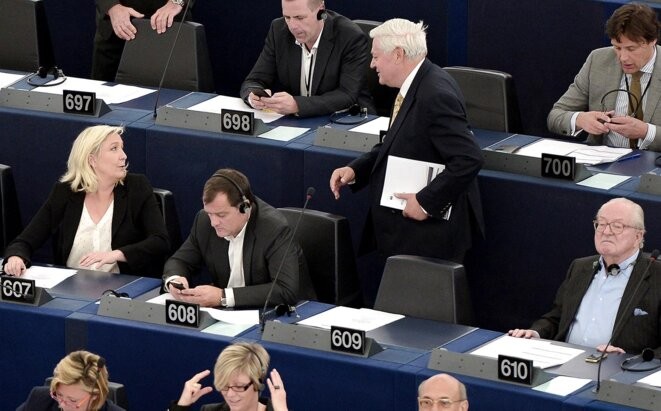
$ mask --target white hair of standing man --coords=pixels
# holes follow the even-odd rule
[[[389,53],[398,47],[402,49],[406,57],[410,59],[415,59],[421,57],[425,57],[427,54],[426,31],[427,27],[422,22],[414,23],[408,20],[399,18],[395,18],[387,21],[370,31],[370,37],[374,39],[378,38],[381,50],[385,53]]]

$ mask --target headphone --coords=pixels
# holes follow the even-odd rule
[[[328,14],[326,10],[326,9],[323,8],[319,10],[317,14],[317,20],[325,20],[328,18]]]
[[[37,87],[49,87],[59,85],[63,83],[67,78],[64,74],[62,70],[56,66],[50,67],[40,66],[36,72],[30,75],[27,79],[27,84]],[[44,84],[36,83],[31,80],[36,76],[45,79],[48,75],[49,74],[53,75],[53,80],[60,79],[60,81],[54,83]]]
[[[367,119],[367,107],[361,107],[357,104],[353,104],[348,108],[336,111],[330,115],[330,122],[336,124],[355,125],[359,124],[363,122]],[[357,115],[361,115],[357,118],[349,118]]]
[[[243,191],[240,187],[234,180],[227,176],[221,173],[217,172],[212,175],[212,177],[219,177],[223,178],[231,183],[237,190],[241,197],[241,201],[238,206],[240,213],[244,214],[251,209],[251,204],[249,200]]]
[[[258,390],[260,391],[264,389],[264,377],[265,379],[267,369],[266,368],[260,357],[257,353],[251,346],[246,343],[246,344],[242,346],[247,349],[258,361],[260,366],[260,375],[258,379],[259,384]]]
[[[614,276],[618,275],[621,271],[620,265],[616,264],[610,264],[610,265],[606,267],[605,271],[607,276]],[[593,269],[594,267],[593,275],[598,273],[601,268],[602,268],[601,259],[599,259],[593,263]]]
[[[622,370],[627,371],[637,372],[648,371],[656,369],[661,366],[658,361],[652,361],[655,357],[655,352],[650,348],[644,348],[641,354],[631,357],[623,361],[621,365]],[[648,363],[650,364],[643,364]]]
[[[102,294],[102,296],[106,296],[111,295],[114,297],[121,298],[128,298],[130,297],[128,293],[124,292],[118,292],[112,289],[107,289],[109,290],[105,290]]]

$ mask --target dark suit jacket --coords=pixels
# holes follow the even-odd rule
[[[229,406],[224,402],[222,403],[209,404],[203,405],[200,409],[200,411],[230,411]],[[180,406],[176,404],[176,401],[173,401],[167,411],[186,411],[190,410],[191,406]],[[266,411],[273,411],[273,407],[269,399],[260,397],[259,402],[266,405]]]
[[[644,348],[654,348],[657,358],[661,353],[661,263],[656,262],[652,264],[638,292],[633,296],[634,291],[648,265],[649,259],[640,253],[626,287],[616,316],[615,325],[620,327],[612,332],[616,337],[611,344],[631,353],[639,354]],[[534,322],[531,328],[539,333],[541,338],[565,341],[572,323],[577,313],[582,300],[594,277],[594,262],[599,260],[599,256],[592,256],[574,260],[570,266],[566,278],[558,290],[552,309],[540,319]],[[630,309],[624,312],[628,301],[632,301]],[[644,311],[646,315],[635,315],[635,310],[640,314]]]
[[[268,88],[274,92],[285,91],[293,96],[299,107],[298,115],[302,117],[330,114],[357,104],[368,109],[369,113],[374,113],[374,107],[367,89],[367,73],[365,69],[370,53],[367,37],[357,25],[345,17],[327,9],[328,17],[325,21],[315,60],[315,64],[310,97],[303,97],[300,89],[301,59],[302,50],[289,30],[283,17],[273,20],[262,51],[252,70],[241,85],[240,97],[246,101],[252,88]]]
[[[236,307],[250,306],[259,307],[265,303],[266,297],[279,267],[283,265],[270,300],[275,304],[283,303],[292,305],[301,299],[313,299],[314,295],[308,275],[305,261],[300,247],[296,242],[292,242],[286,255],[285,250],[293,234],[285,217],[277,210],[258,198],[251,208],[251,214],[246,229],[243,247],[243,264],[246,287],[233,288]],[[211,226],[208,215],[202,210],[196,216],[189,236],[179,249],[165,264],[164,279],[174,275],[184,276],[190,281],[205,265],[211,274],[214,287],[226,288],[230,275],[230,266],[228,256],[229,241],[219,237]]]
[[[37,387],[34,387],[30,393],[26,401],[17,408],[16,411],[59,411],[60,409],[57,402],[50,397],[50,388],[47,386],[41,386]],[[108,399],[100,411],[125,411],[124,409],[116,405]]]
[[[169,250],[169,242],[162,215],[153,193],[153,189],[145,176],[138,174],[127,174],[123,185],[119,184],[114,188],[114,202],[112,226],[112,250],[120,249],[127,259],[126,263],[118,262],[120,272],[138,275],[157,277],[161,275],[163,262]],[[20,256],[30,267],[32,253],[39,248],[52,236],[53,244],[54,264],[65,266],[73,244],[82,213],[85,196],[85,192],[73,192],[68,184],[58,182],[54,186],[47,200],[21,234],[9,244],[5,251],[5,262],[9,256]]]
[[[395,120],[382,143],[378,144],[370,151],[349,164],[356,174],[356,180],[351,190],[357,190],[369,184],[372,226],[368,223],[365,235],[368,239],[373,232],[379,250],[383,255],[408,254],[449,259],[464,252],[471,246],[473,231],[483,231],[483,218],[476,177],[483,163],[483,157],[466,120],[466,110],[463,97],[455,81],[444,70],[425,59],[416,75]],[[388,208],[379,205],[384,183],[388,154],[411,159],[445,164],[446,169],[417,194],[417,201],[433,217],[421,222],[403,217],[401,211]],[[451,218],[447,221],[440,218],[448,206],[452,206]]]

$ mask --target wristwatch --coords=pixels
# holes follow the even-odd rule
[[[222,292],[222,296],[220,302],[220,306],[225,307],[227,306],[227,300],[225,296],[225,290],[223,289],[220,291]]]
[[[169,0],[174,4],[183,7],[185,6],[185,1],[183,0]]]

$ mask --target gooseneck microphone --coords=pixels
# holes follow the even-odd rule
[[[315,187],[308,187],[306,193],[306,198],[291,235],[279,266],[274,277],[270,288],[265,300],[264,306],[260,318],[260,329],[263,334],[265,324],[266,310],[271,299],[271,296],[276,284],[293,240],[295,236],[304,213],[310,200],[313,196],[315,192]]]
[[[153,112],[153,118],[157,118],[157,110],[160,94],[167,71],[173,55],[174,50],[176,46],[182,27],[185,22],[186,16],[189,9],[190,4],[193,0],[187,0],[182,15],[181,20],[176,33],[165,65],[163,71],[159,84],[157,91],[156,96]]]
[[[658,249],[654,249],[651,254],[647,265],[631,296],[624,307],[623,314],[619,321],[616,321],[613,328],[613,332],[604,350],[601,354],[599,358],[597,374],[597,383],[594,392],[598,393],[601,385],[600,373],[603,359],[604,359],[607,350],[610,345],[619,335],[621,327],[628,317],[628,313],[631,309],[633,304],[634,298],[648,275],[652,264],[656,261],[658,257],[661,253]]]

